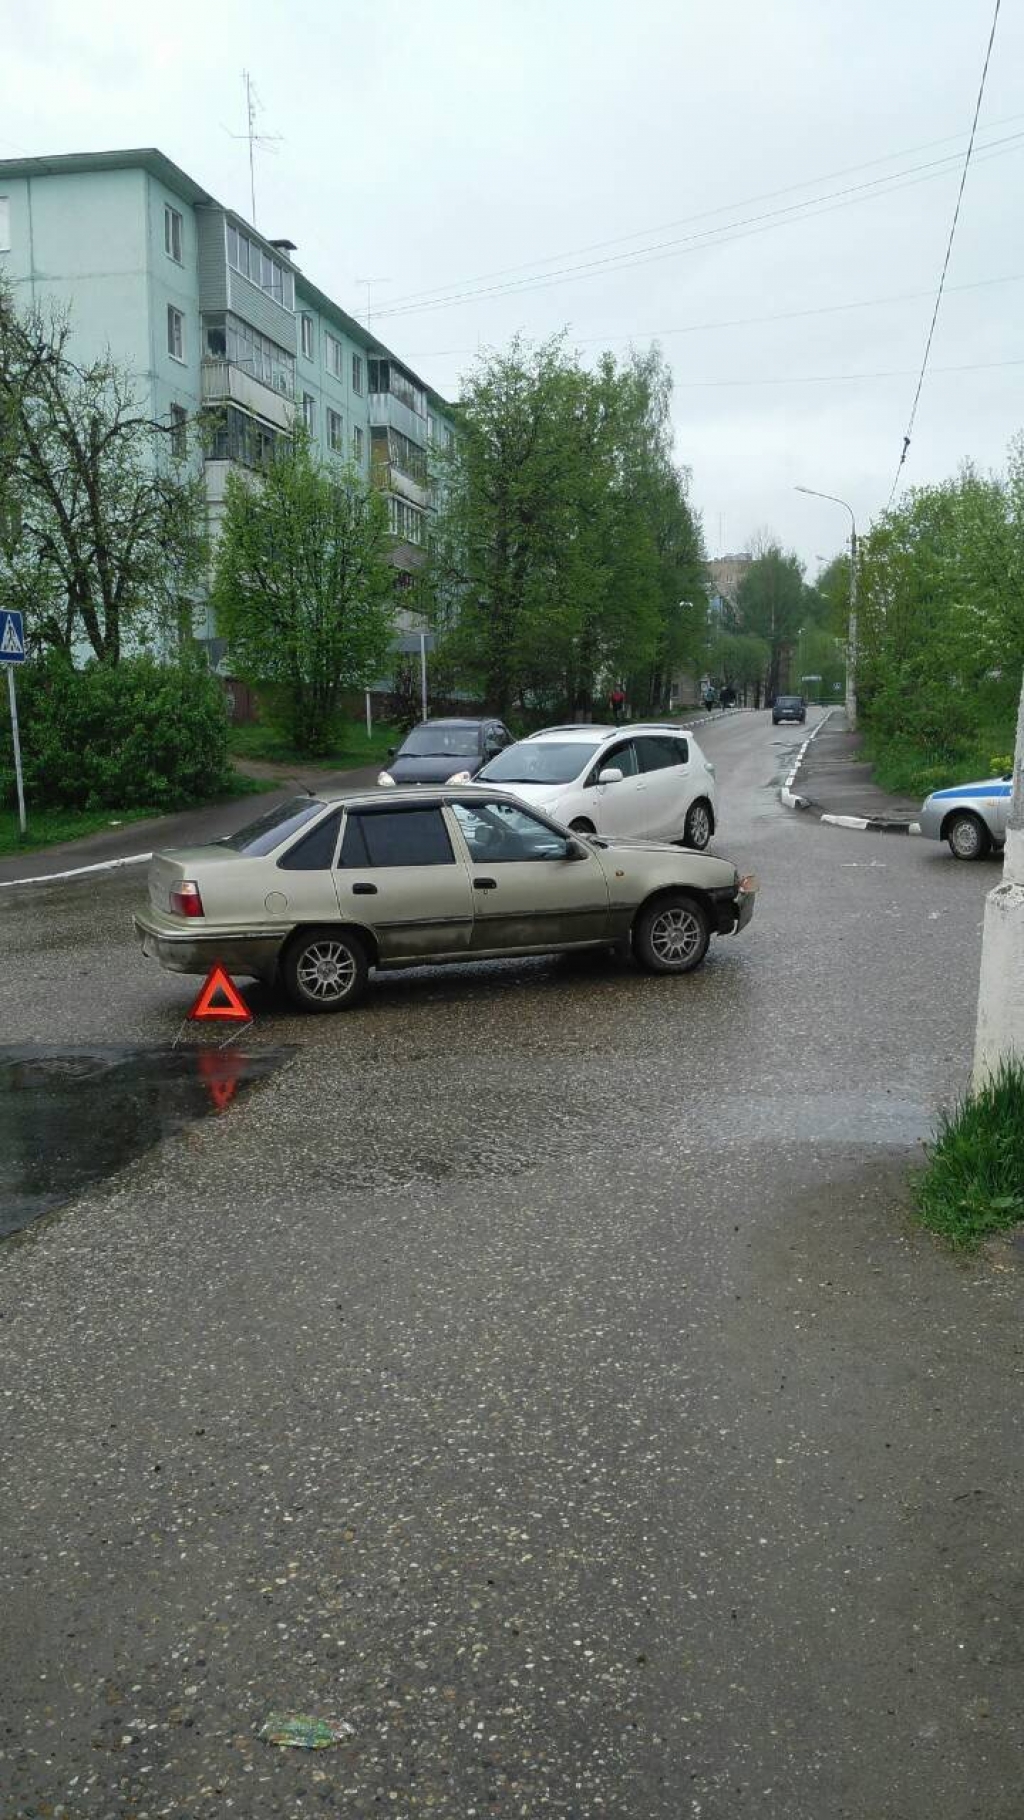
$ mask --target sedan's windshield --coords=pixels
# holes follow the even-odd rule
[[[601,743],[576,740],[563,742],[545,740],[541,742],[523,741],[513,745],[488,763],[480,774],[480,780],[507,783],[560,784],[569,782],[576,778],[598,751]]]
[[[397,754],[399,758],[436,756],[441,757],[459,757],[476,756],[479,751],[478,735],[475,729],[432,726],[428,724],[414,729],[409,735]]]
[[[304,796],[290,799],[269,811],[234,834],[226,837],[219,843],[241,853],[256,857],[273,851],[291,835],[324,811],[325,804],[315,797]]]

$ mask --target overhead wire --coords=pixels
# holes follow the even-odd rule
[[[391,298],[389,307],[398,308],[407,304],[437,298],[444,292],[464,289],[553,263],[557,260],[572,258],[704,220],[740,208],[819,186],[843,177],[950,143],[963,138],[963,131],[927,141],[769,191],[762,192],[629,233],[608,238],[467,278],[449,281],[447,285],[430,287]],[[989,122],[985,130],[991,132],[1000,126],[1011,125],[1024,118],[1022,114],[1012,114]],[[956,154],[950,154],[950,160],[955,161]]]
[[[719,246],[851,206],[949,175],[956,158],[935,160],[780,209],[726,223],[719,227],[658,244],[629,255],[615,255],[508,285],[492,286],[463,294],[453,293],[428,304],[386,306],[376,313],[378,319],[417,314],[503,296],[518,296],[570,280],[621,271],[673,258],[690,249]],[[976,164],[1021,148],[1024,132],[988,144]]]
[[[971,164],[975,139],[993,48],[1001,4],[1001,0],[995,0],[991,25],[971,129],[949,234],[916,388],[900,455],[886,509],[892,507],[909,451],[943,295],[968,174]]]

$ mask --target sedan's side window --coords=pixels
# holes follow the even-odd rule
[[[637,742],[642,769],[645,773],[678,766],[687,762],[687,752],[686,743],[667,736],[650,735],[640,737]]]
[[[626,741],[612,748],[597,761],[587,779],[587,784],[596,784],[602,771],[609,769],[619,769],[625,778],[636,776],[640,768],[636,748],[632,741]]]
[[[455,864],[450,838],[440,808],[403,808],[394,810],[368,810],[348,815],[339,863],[342,868],[427,866]]]
[[[485,728],[484,737],[484,751],[487,757],[493,757],[503,750],[506,742],[502,729],[496,724],[491,723]]]
[[[279,868],[290,870],[328,870],[333,862],[338,839],[341,817],[340,810],[327,816],[308,834],[296,842],[278,861]]]
[[[566,837],[522,809],[505,802],[477,803],[453,803],[452,808],[474,864],[495,864],[557,859],[566,857]]]

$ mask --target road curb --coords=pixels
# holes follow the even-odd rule
[[[36,886],[65,881],[87,875],[110,871],[147,862],[153,857],[152,851],[119,857],[47,874],[6,880],[0,880],[0,889],[12,889],[21,886]]]
[[[827,723],[834,710],[830,708],[800,748],[791,771],[780,788],[780,799],[784,808],[803,813],[809,813],[822,823],[849,831],[919,835],[921,830],[918,821],[908,819],[834,814],[824,811],[809,798],[794,792],[792,786],[796,780],[809,746]]]

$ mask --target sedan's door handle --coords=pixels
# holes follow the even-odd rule
[[[353,895],[376,895],[378,890],[377,886],[369,882],[358,882],[353,884],[352,889]]]
[[[497,888],[497,880],[489,877],[478,877],[473,879],[473,888],[479,890],[492,890]]]

